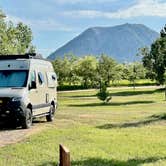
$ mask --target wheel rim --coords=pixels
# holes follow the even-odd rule
[[[27,125],[30,126],[31,126],[32,122],[32,119],[31,112],[28,112],[27,117]]]
[[[54,119],[54,114],[52,110],[51,113],[51,119]]]
[[[51,110],[51,114],[49,115],[51,115],[51,119],[54,119],[54,108],[52,106]]]

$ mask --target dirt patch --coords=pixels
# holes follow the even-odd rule
[[[19,142],[23,140],[31,135],[35,134],[46,128],[49,123],[45,123],[45,121],[40,121],[33,123],[33,126],[29,129],[23,129],[19,128],[15,129],[4,129],[0,130],[0,147],[1,147],[11,144]]]

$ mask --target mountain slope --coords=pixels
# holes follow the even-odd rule
[[[95,55],[99,55],[103,53],[108,55],[120,62],[124,62],[125,61],[130,62],[136,60],[138,57],[135,56],[138,51],[138,47],[139,48],[146,46],[150,46],[150,45],[159,35],[158,33],[141,24],[122,24],[124,25],[120,25],[112,27],[98,27],[90,28],[85,31],[75,38],[51,54],[51,55],[47,58],[52,60],[58,57],[62,57],[66,54],[69,53],[73,53],[73,54],[78,56],[82,56],[90,54]]]

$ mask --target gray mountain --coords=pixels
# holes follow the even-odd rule
[[[139,58],[135,56],[138,52],[138,48],[151,45],[153,41],[159,37],[158,33],[141,24],[125,24],[112,27],[96,27],[90,28],[86,30],[78,36],[60,48],[58,49],[49,56],[48,59],[53,60],[58,57],[62,57],[66,54],[72,53],[77,56],[91,55],[95,55],[106,54],[112,57],[118,61],[121,62],[131,62],[138,59]]]

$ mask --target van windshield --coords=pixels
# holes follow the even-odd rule
[[[26,70],[0,70],[0,88],[3,87],[5,88],[10,87],[25,87],[27,83],[28,73],[28,71]]]

